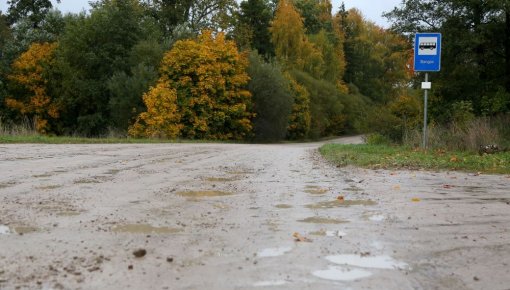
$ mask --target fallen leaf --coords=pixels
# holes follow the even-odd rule
[[[296,231],[293,235],[293,238],[294,236],[296,242],[312,242],[312,240],[306,237],[304,237],[298,233]]]
[[[447,185],[443,185],[443,188],[448,189],[450,189],[456,186],[453,185],[450,185],[446,184]]]
[[[419,198],[412,198],[412,202],[419,202],[422,200]]]
[[[337,199],[339,202],[343,203],[345,201],[344,196],[338,196]]]
[[[400,185],[396,185],[392,188],[395,190],[400,190],[401,188],[401,186]]]
[[[457,156],[453,156],[450,158],[450,162],[458,162],[458,160]]]

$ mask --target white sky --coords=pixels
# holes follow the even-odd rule
[[[389,25],[384,18],[381,17],[382,13],[392,10],[396,6],[400,4],[403,0],[343,0],[347,9],[354,7],[358,8],[363,14],[367,20],[373,21],[377,24],[384,27],[388,27]],[[89,0],[62,0],[60,4],[56,4],[56,0],[52,0],[54,7],[56,7],[64,13],[70,12],[77,13],[85,9],[87,11],[90,9]],[[342,0],[332,0],[333,4],[333,12],[336,13]],[[7,9],[7,0],[0,0],[0,9],[5,13]]]

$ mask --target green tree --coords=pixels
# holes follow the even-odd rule
[[[46,14],[50,11],[53,6],[50,0],[8,0],[7,3],[9,5],[8,12],[8,19],[10,24],[12,25],[25,18],[29,20],[33,28],[38,28],[40,24],[44,19]],[[60,0],[57,0],[57,3],[60,3]]]
[[[273,63],[266,63],[256,52],[252,52],[249,57],[250,63],[248,70],[250,81],[248,84],[248,88],[252,95],[255,117],[253,121],[255,139],[258,141],[279,141],[285,138],[287,134],[287,129],[293,102],[293,96],[290,87],[290,83],[285,77],[280,67]]]
[[[65,109],[62,117],[69,133],[77,133],[88,136],[104,134],[109,124],[110,113],[108,109],[110,101],[110,93],[108,89],[108,82],[115,73],[125,72],[130,73],[131,67],[129,60],[131,49],[144,37],[140,23],[143,18],[143,10],[137,0],[122,1],[118,0],[102,0],[92,10],[90,16],[82,14],[73,17],[68,20],[65,32],[60,39],[60,45],[57,52],[58,74],[60,78],[55,82],[58,87],[58,94],[62,99]]]
[[[475,114],[483,114],[488,100],[501,103],[503,97],[503,103],[510,103],[510,94],[500,93],[504,91],[510,92],[510,3],[505,0],[487,1],[470,1],[450,0],[446,1],[428,0],[405,1],[385,16],[394,22],[392,28],[396,31],[404,33],[423,32],[439,32],[443,33],[442,69],[439,74],[434,74],[434,87],[432,99],[432,113],[441,120],[450,120],[455,116],[454,105],[459,102],[470,102],[473,106]],[[509,111],[510,107],[507,105],[497,111]]]
[[[300,13],[304,20],[304,26],[306,30],[307,34],[317,34],[322,30],[331,31],[332,25],[332,4],[330,0],[294,0],[295,5]]]
[[[240,3],[239,22],[237,25],[247,29],[238,32],[241,33],[250,35],[250,47],[258,51],[259,54],[266,57],[270,57],[274,55],[274,50],[271,41],[271,37],[269,32],[269,28],[273,15],[271,6],[268,0],[247,0]]]

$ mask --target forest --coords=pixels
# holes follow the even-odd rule
[[[495,132],[503,139],[510,135],[506,125],[510,108],[510,1],[407,0],[384,15],[393,23],[391,28],[385,29],[368,20],[356,9],[346,10],[343,5],[335,12],[330,0],[216,0],[104,0],[93,2],[90,12],[64,15],[53,7],[49,0],[10,0],[8,11],[0,12],[0,126],[10,127],[25,123],[42,135],[95,137],[113,135],[147,138],[262,141],[303,140],[348,134],[374,133],[372,139],[388,142],[413,142],[422,125],[422,91],[418,89],[424,75],[412,71],[414,32],[441,32],[443,36],[442,71],[432,75],[433,87],[431,94],[431,128],[462,132],[456,139],[476,134],[468,130],[484,127],[479,123],[489,123],[488,133]]]

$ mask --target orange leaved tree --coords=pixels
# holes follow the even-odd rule
[[[51,121],[56,120],[59,116],[59,104],[47,94],[47,83],[48,85],[47,71],[54,61],[54,52],[57,46],[57,43],[33,43],[28,50],[19,56],[12,65],[12,72],[8,77],[11,85],[16,95],[9,97],[5,100],[7,107],[19,112],[20,114],[33,120],[37,131],[44,134],[51,132]]]
[[[225,39],[223,32],[216,35],[209,31],[204,31],[197,39],[183,40],[176,42],[172,49],[165,54],[160,70],[161,77],[159,83],[166,85],[151,89],[144,99],[148,112],[140,115],[136,124],[131,127],[131,135],[156,136],[158,130],[165,132],[162,136],[196,139],[224,140],[233,139],[238,140],[247,137],[252,131],[251,94],[244,89],[249,79],[246,70],[248,63],[247,57],[239,53],[234,42]],[[171,121],[160,122],[162,117],[160,112],[149,113],[152,105],[148,101],[150,95],[175,94],[175,98],[168,98],[167,102],[173,102],[171,107],[175,106],[175,110],[171,114]],[[164,123],[172,129],[154,126]],[[173,136],[167,133],[172,132]]]

